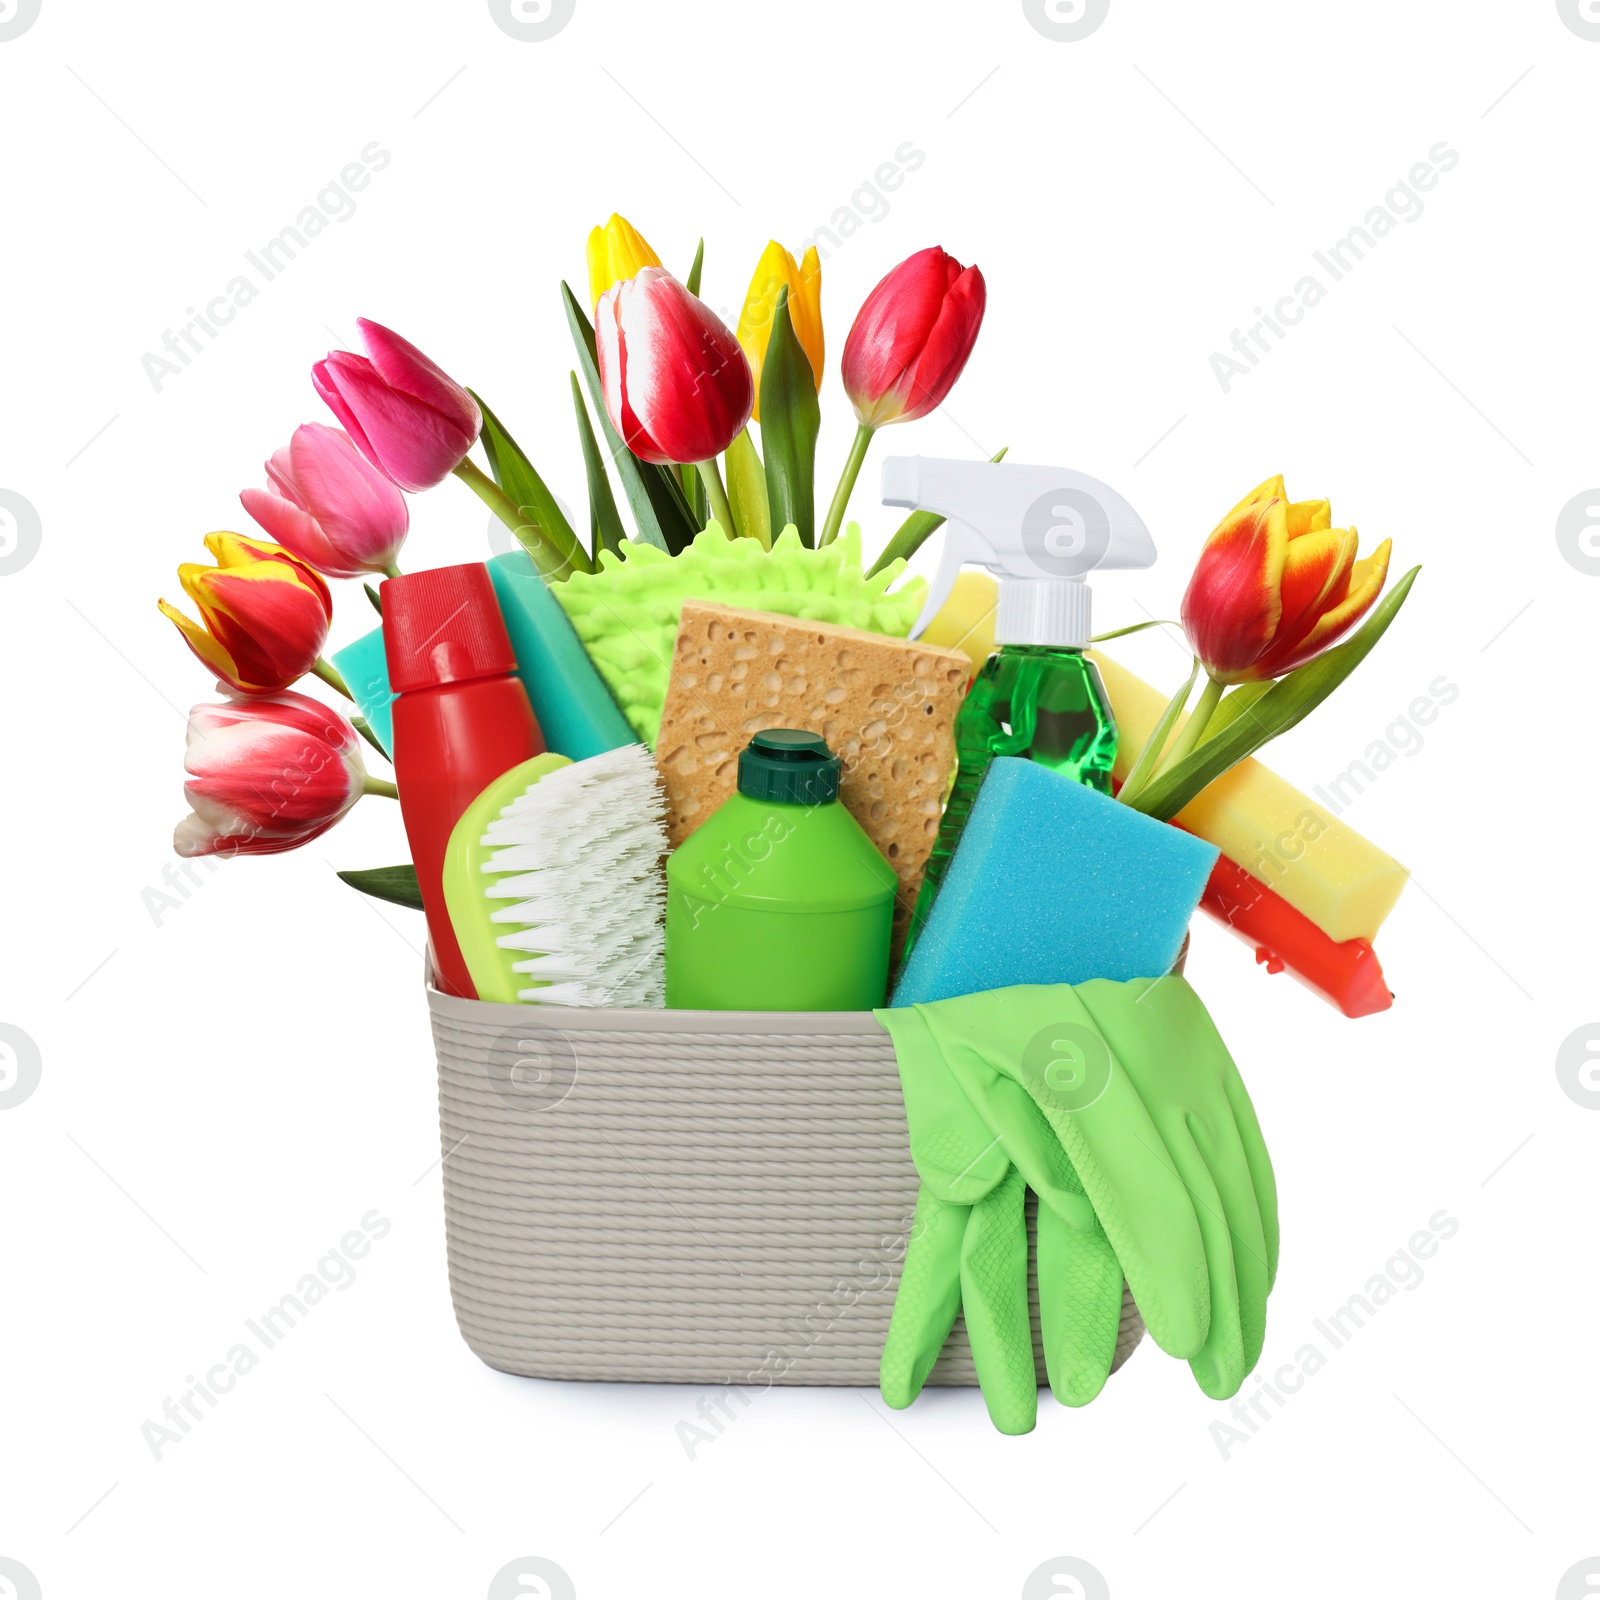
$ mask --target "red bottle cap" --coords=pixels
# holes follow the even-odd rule
[[[510,674],[516,671],[516,661],[485,564],[470,563],[417,572],[388,579],[382,586],[384,640],[390,687],[397,694],[463,681]]]

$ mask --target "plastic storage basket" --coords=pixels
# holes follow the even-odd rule
[[[538,1008],[463,1000],[428,990],[438,1062],[449,1275],[457,1320],[469,1348],[494,1369],[543,1378],[754,1385],[874,1386],[917,1192],[892,1042],[868,1013],[677,1012]],[[973,1386],[977,1380],[960,1323],[928,1381]],[[1138,1343],[1144,1328],[1125,1289],[1117,1366]],[[1030,1288],[1037,1352],[1037,1305],[1030,1254]]]

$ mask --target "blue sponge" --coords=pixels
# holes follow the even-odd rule
[[[1170,969],[1218,854],[1218,849],[1029,760],[1001,756],[993,761],[931,912],[896,988],[891,1004],[905,1006],[1014,985],[1160,977]]]

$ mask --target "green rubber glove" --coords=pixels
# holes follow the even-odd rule
[[[1082,1405],[1096,1397],[1111,1368],[1120,1327],[1123,1273],[1071,1167],[1047,1124],[1025,1094],[1009,1083],[1008,1113],[1027,1124],[1037,1181],[1029,1186],[949,1071],[920,1011],[911,1008],[877,1013],[895,1043],[905,1094],[912,1149],[922,1183],[880,1371],[880,1390],[889,1405],[904,1408],[918,1395],[951,1330],[957,1310],[965,1307],[968,1336],[991,1420],[1002,1433],[1025,1433],[1036,1424],[1037,1381],[1027,1303],[1025,1189],[1031,1185],[1042,1196],[1036,1221],[1041,1330],[1051,1391],[1065,1404]]]
[[[1231,1398],[1260,1357],[1264,1341],[1267,1299],[1275,1280],[1279,1254],[1277,1192],[1271,1160],[1248,1092],[1204,1005],[1183,977],[1165,977],[1152,985],[1094,980],[1076,988],[1123,1073],[1114,1073],[1103,1100],[1070,1119],[1079,1141],[1068,1147],[1114,1243],[1121,1232],[1118,1207],[1135,1235],[1141,1232],[1139,1157],[1151,1158],[1182,1180],[1204,1241],[1210,1295],[1210,1326],[1204,1347],[1189,1363],[1202,1390],[1213,1398]],[[1143,1108],[1161,1141],[1153,1150],[1140,1140],[1137,1155],[1125,1138],[1138,1124],[1137,1107]]]
[[[1156,1344],[1189,1362],[1201,1389],[1217,1399],[1233,1395],[1259,1356],[1278,1247],[1275,1186],[1269,1157],[1244,1086],[1205,1009],[1182,978],[1019,987],[917,1006],[918,1028],[900,1010],[877,1014],[895,1040],[916,1162],[924,1181],[918,1222],[933,1218],[933,1203],[975,1205],[1004,1181],[992,1151],[966,1173],[954,1158],[984,1150],[972,1113],[1040,1198],[1038,1264],[1047,1371],[1056,1397],[1073,1404],[1092,1398],[1110,1365],[1124,1273]],[[950,1238],[972,1226],[969,1219],[942,1218],[908,1248],[904,1315],[898,1299],[884,1358],[884,1397],[892,1404],[908,1404],[938,1353],[937,1318],[921,1308],[948,1305],[945,1334],[956,1312]],[[995,1260],[994,1237],[1015,1241],[1008,1213],[994,1206],[984,1225],[985,1246],[960,1253],[960,1299],[1001,1294],[1002,1311],[979,1310],[979,1323],[1015,1327],[1015,1293],[970,1271],[969,1262]],[[990,1395],[1020,1393],[1020,1365],[992,1340],[979,1376],[997,1426],[1024,1432],[1019,1406]],[[940,1190],[956,1174],[982,1195]]]

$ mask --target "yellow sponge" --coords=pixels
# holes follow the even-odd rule
[[[1407,869],[1254,759],[1246,759],[1207,787],[1174,820],[1213,845],[1289,902],[1335,941],[1373,937],[1402,892],[1409,875]],[[1120,732],[1114,775],[1123,781],[1166,706],[1168,697],[1097,651],[1090,653],[1100,670]]]

